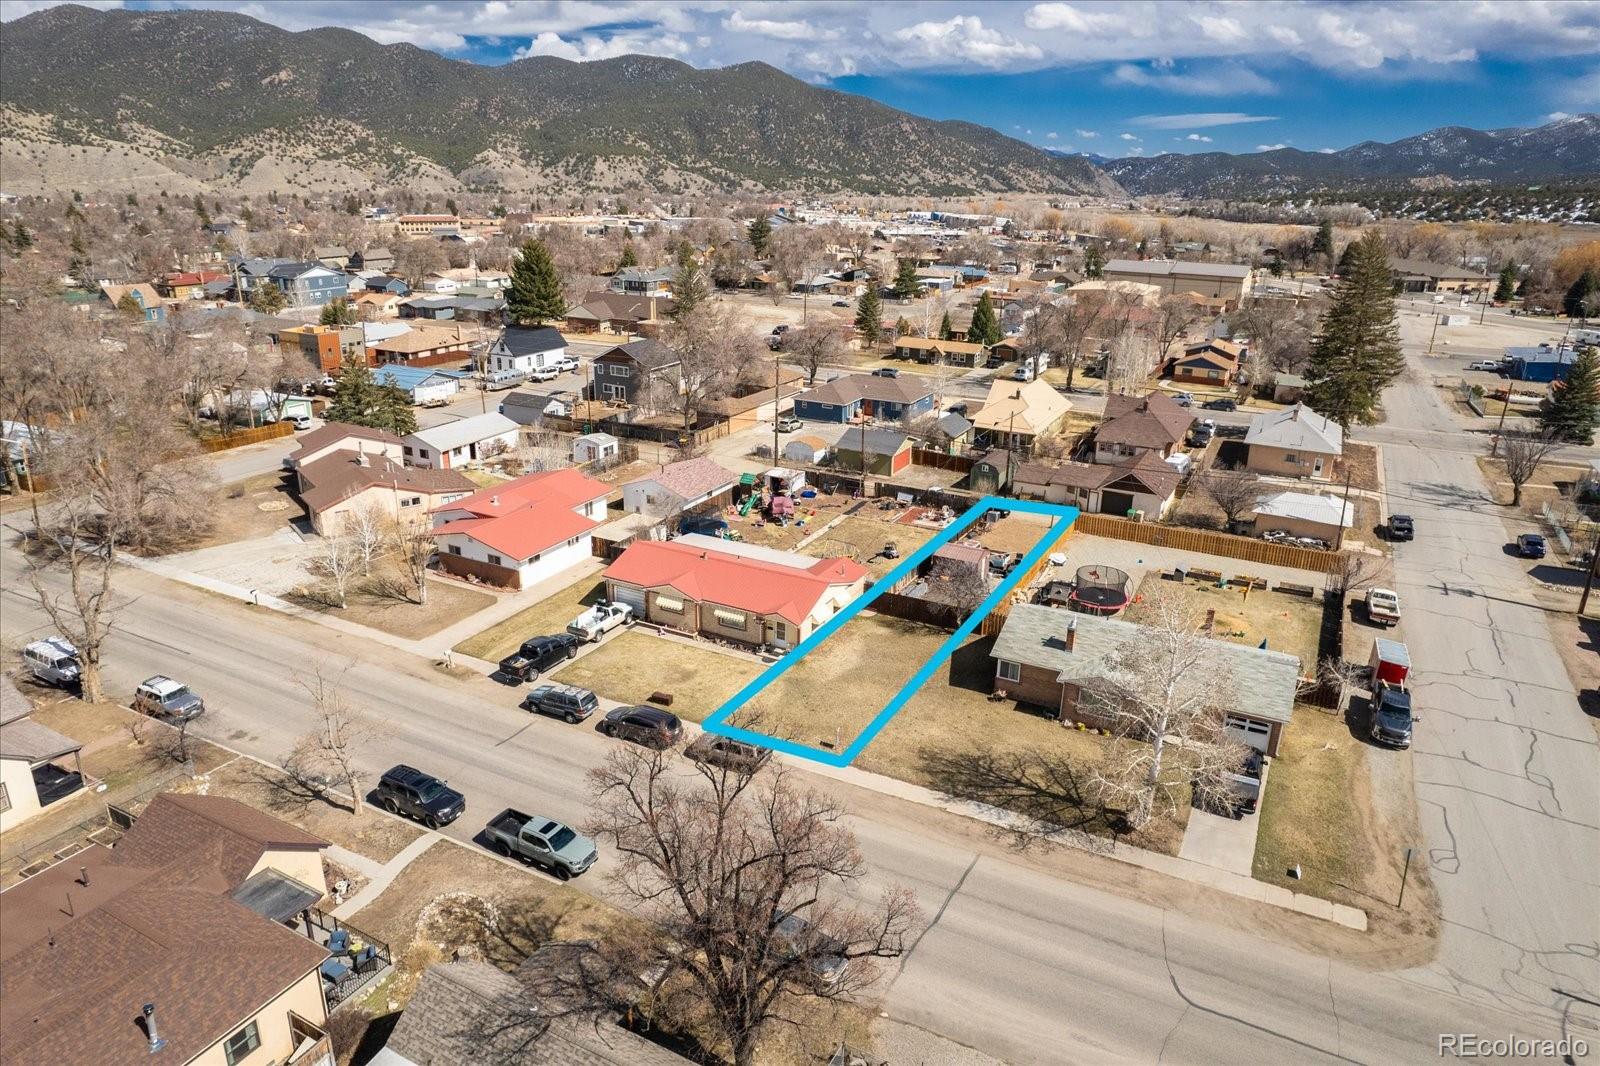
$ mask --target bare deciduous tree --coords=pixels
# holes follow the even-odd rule
[[[783,336],[782,350],[784,355],[796,362],[807,373],[807,386],[814,385],[818,374],[823,367],[840,359],[845,348],[837,327],[826,324],[816,324],[791,331]]]
[[[350,533],[345,528],[323,535],[310,564],[313,571],[325,580],[332,591],[338,607],[344,610],[348,604],[348,592],[360,563],[360,554]]]
[[[1559,442],[1551,435],[1508,435],[1498,442],[1506,470],[1507,479],[1511,482],[1513,490],[1512,506],[1520,506],[1524,486],[1535,477],[1538,471],[1553,450],[1559,446]]]
[[[1324,658],[1319,665],[1319,675],[1326,683],[1337,686],[1338,694],[1337,708],[1342,711],[1345,707],[1352,689],[1362,684],[1367,680],[1368,668],[1365,664],[1356,663],[1337,657],[1330,656]]]
[[[963,620],[977,608],[989,594],[991,588],[985,569],[967,562],[943,559],[935,559],[929,571],[929,581],[939,589],[939,600],[953,605],[960,611]]]
[[[1165,360],[1171,353],[1172,346],[1194,326],[1206,319],[1208,313],[1195,299],[1187,295],[1174,294],[1163,297],[1159,302],[1148,327],[1155,344],[1157,361]]]
[[[371,576],[373,563],[386,547],[386,525],[383,513],[376,505],[368,505],[349,512],[345,518],[343,529],[348,538],[352,555],[363,576]]]
[[[1254,475],[1243,472],[1210,470],[1196,479],[1195,486],[1203,496],[1222,510],[1230,527],[1238,523],[1242,517],[1255,511],[1263,501],[1265,494],[1263,483]]]
[[[406,577],[415,591],[418,605],[427,605],[427,575],[429,565],[438,547],[430,525],[425,522],[412,522],[401,519],[391,524],[387,533],[387,540]]]
[[[1330,571],[1325,582],[1325,595],[1335,598],[1342,603],[1344,598],[1351,593],[1369,587],[1384,567],[1384,557],[1351,551],[1343,553],[1337,559],[1334,570]]]
[[[684,986],[690,1001],[663,1005],[708,1020],[725,1044],[724,1055],[738,1066],[749,1066],[762,1033],[774,1022],[792,1022],[785,1010],[799,998],[840,999],[868,989],[876,979],[876,960],[897,957],[921,916],[909,890],[894,887],[871,909],[852,906],[841,897],[865,875],[864,863],[853,834],[842,824],[843,810],[778,768],[746,776],[700,764],[698,778],[684,778],[674,752],[631,748],[615,750],[589,777],[597,802],[591,833],[617,856],[610,879],[634,912],[650,919],[661,935],[640,942],[632,973],[658,966],[674,975],[657,983],[663,987]]]
[[[731,307],[706,302],[668,329],[667,342],[680,357],[679,367],[652,376],[652,406],[675,411],[680,417],[685,438],[692,433],[698,412],[707,403],[728,396],[747,375],[758,356],[754,336],[735,317]]]
[[[313,665],[309,675],[298,679],[310,698],[317,720],[314,728],[299,738],[283,764],[283,769],[299,782],[313,784],[332,781],[351,796],[352,814],[359,815],[363,802],[363,775],[356,763],[362,751],[379,734],[376,722],[352,707],[344,691],[344,679],[353,663],[334,671],[321,662]]]
[[[1191,785],[1203,798],[1225,798],[1229,775],[1237,772],[1244,758],[1244,749],[1224,728],[1225,708],[1238,697],[1227,661],[1203,633],[1200,612],[1178,590],[1168,587],[1146,598],[1148,617],[1139,633],[1108,655],[1104,683],[1085,688],[1082,698],[1099,715],[1112,721],[1116,740],[1095,772],[1095,784],[1103,801],[1123,807],[1134,830],[1146,826],[1159,804],[1175,812],[1185,784]],[[1179,768],[1167,763],[1168,746],[1182,748]]]

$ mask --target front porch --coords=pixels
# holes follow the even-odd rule
[[[290,926],[329,950],[332,954],[321,966],[321,977],[329,1013],[381,980],[392,968],[393,961],[389,945],[336,918],[332,915],[313,907],[299,913]]]

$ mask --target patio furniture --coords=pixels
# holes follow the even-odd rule
[[[330,936],[326,948],[335,956],[346,954],[350,951],[350,934],[346,929],[340,928],[333,931]]]
[[[366,966],[377,959],[377,948],[372,945],[365,945],[353,956],[351,965],[358,974]]]
[[[329,958],[323,962],[320,968],[321,975],[326,979],[336,984],[350,973],[350,968],[336,958]]]

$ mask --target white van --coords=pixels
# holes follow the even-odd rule
[[[76,647],[63,637],[56,635],[31,643],[23,649],[22,658],[26,668],[34,678],[44,683],[66,687],[79,684],[81,671]]]

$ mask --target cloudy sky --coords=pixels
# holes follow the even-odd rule
[[[1489,127],[1532,124],[1600,107],[1600,0],[1413,0],[1409,2],[1151,2],[985,0],[981,3],[790,0],[786,2],[596,2],[585,0],[100,0],[94,6],[229,8],[294,31],[332,25],[356,30],[384,43],[408,42],[455,58],[493,64],[533,54],[592,60],[635,52],[668,56],[702,67],[762,59],[805,80],[867,95],[920,115],[976,121],[1042,146],[1114,155],[1216,150],[1249,151],[1285,145],[1317,151],[1370,139],[1391,140],[1447,124]],[[0,15],[8,19],[49,4],[50,0],[0,0]]]

